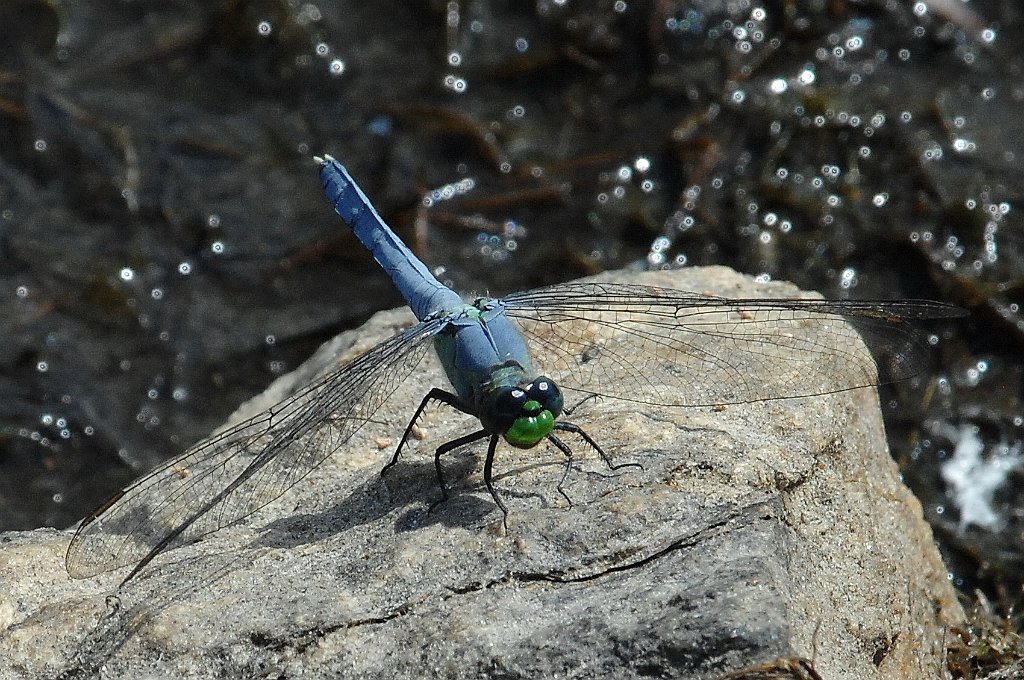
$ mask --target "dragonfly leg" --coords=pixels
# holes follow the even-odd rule
[[[570,407],[563,407],[562,412],[566,415],[572,415],[576,409],[577,409],[588,401],[598,398],[598,395],[593,393],[588,395],[579,401],[574,404]]]
[[[382,476],[398,462],[400,452],[410,436],[420,416],[430,402],[435,401],[445,404],[470,415],[474,415],[463,406],[455,395],[439,388],[432,388],[423,399],[410,420],[407,426],[391,460],[381,470]]]
[[[434,458],[436,475],[437,481],[442,493],[442,499],[431,505],[429,511],[431,512],[439,505],[447,500],[449,496],[441,465],[441,456],[455,449],[487,437],[491,435],[485,430],[480,430],[475,432],[450,441],[442,445],[436,449]]]
[[[643,469],[642,465],[635,463],[624,463],[614,464],[608,455],[597,443],[593,438],[577,425],[571,423],[558,421],[554,424],[553,428],[560,431],[569,432],[578,435],[600,455],[610,470],[615,470],[627,467],[635,467]]]
[[[557,486],[557,490],[565,499],[570,507],[572,507],[572,501],[566,493],[564,489],[564,484],[571,469],[573,453],[570,447],[554,435],[548,434],[547,439],[566,456],[566,465],[562,477]]]
[[[507,520],[508,514],[508,509],[499,497],[496,492],[493,485],[492,474],[493,462],[497,444],[499,439],[498,435],[490,435],[490,440],[487,454],[484,465],[484,478],[485,484],[496,505],[500,508],[503,514],[502,523],[506,533],[508,532]]]

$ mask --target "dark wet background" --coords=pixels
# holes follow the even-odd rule
[[[935,297],[971,308],[971,320],[935,327],[937,372],[883,394],[894,454],[923,503],[958,583],[968,593],[978,587],[1001,608],[1021,601],[1024,492],[1022,481],[1022,204],[1024,24],[1017,0],[715,1],[362,2],[107,0],[4,0],[0,10],[0,529],[70,525],[121,485],[208,432],[246,398],[305,358],[320,342],[401,300],[322,198],[311,154],[329,152],[344,161],[406,241],[458,289],[499,294],[642,261],[650,266],[726,264],[750,274],[793,281],[831,297]],[[987,459],[1011,470],[992,500],[998,523],[965,529],[939,468],[967,433],[977,433]]]

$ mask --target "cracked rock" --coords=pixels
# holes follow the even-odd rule
[[[69,580],[63,559],[72,531],[41,530],[3,534],[0,546],[0,677],[207,678],[221,677],[570,678],[935,678],[944,670],[944,629],[963,618],[918,503],[902,483],[886,448],[876,392],[867,388],[825,396],[714,408],[665,409],[607,400],[587,401],[571,417],[598,440],[615,462],[639,464],[611,470],[580,442],[559,493],[566,457],[547,445],[524,451],[500,445],[494,481],[510,511],[507,533],[480,476],[485,445],[454,452],[444,460],[452,497],[440,505],[432,458],[433,448],[476,427],[472,419],[444,408],[426,411],[421,434],[386,477],[379,474],[408,418],[430,387],[448,387],[433,356],[347,445],[290,491],[246,521],[163,555],[120,589],[126,569],[83,580]],[[380,313],[359,330],[343,334],[236,414],[239,419],[266,407],[335,362],[347,360],[412,322],[407,310]],[[793,296],[799,292],[787,284],[759,285],[724,268],[604,276],[606,280],[649,283],[734,297]]]

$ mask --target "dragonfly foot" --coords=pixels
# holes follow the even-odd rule
[[[432,503],[428,508],[427,513],[429,514],[433,514],[437,508],[446,503],[448,499],[447,492],[442,498]]]
[[[637,468],[642,471],[646,469],[644,467],[642,464],[633,462],[628,462],[616,464],[612,464],[609,460],[606,459],[606,463],[610,471],[611,470],[618,470],[624,468]]]
[[[380,472],[380,476],[383,477],[397,464],[398,460],[397,456],[390,461],[384,465]]]
[[[565,499],[569,509],[573,508],[573,503],[568,495],[565,491],[561,483],[556,487],[561,496]]]

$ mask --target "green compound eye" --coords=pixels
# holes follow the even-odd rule
[[[518,448],[531,448],[540,442],[552,431],[555,421],[555,416],[548,410],[542,410],[538,402],[532,400],[525,403],[522,411],[532,414],[518,417],[514,420],[512,425],[503,435],[508,443]]]

